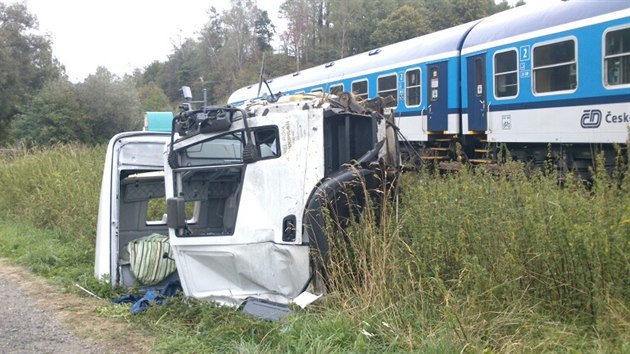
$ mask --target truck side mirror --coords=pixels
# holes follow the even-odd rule
[[[186,86],[183,86],[181,89],[183,95],[185,100],[188,101],[192,100],[192,93],[190,87]]]
[[[167,224],[169,228],[178,229],[182,229],[186,227],[185,210],[185,202],[183,197],[175,197],[171,198],[167,198]]]

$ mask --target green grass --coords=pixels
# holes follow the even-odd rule
[[[97,310],[100,315],[136,324],[157,337],[156,352],[329,353],[388,353],[411,352],[447,353],[472,352],[630,352],[630,177],[620,183],[605,174],[597,174],[590,189],[569,177],[559,187],[557,176],[525,172],[519,164],[507,164],[498,174],[467,170],[443,176],[423,172],[406,174],[401,181],[402,194],[398,206],[389,203],[379,214],[369,212],[346,232],[350,242],[336,242],[331,255],[330,290],[325,299],[278,322],[259,321],[238,311],[182,297],[174,299],[170,306],[155,306],[137,317],[129,314],[126,306],[105,304]],[[0,256],[7,257],[73,292],[75,282],[107,298],[117,293],[92,278],[97,202],[105,147],[59,146],[45,150],[21,151],[0,159]]]
[[[68,242],[85,242],[76,246],[87,247],[92,244],[97,217],[99,192],[105,153],[105,146],[92,148],[76,145],[59,145],[49,149],[18,150],[8,158],[0,160],[0,187],[2,194],[0,201],[0,209],[5,216],[44,229],[62,230],[66,233]]]

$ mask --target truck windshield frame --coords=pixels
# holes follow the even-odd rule
[[[204,166],[213,166],[243,164],[243,149],[245,145],[245,131],[241,129],[233,131],[223,134],[180,148],[176,150],[180,158],[180,168]],[[270,125],[253,128],[252,133],[257,150],[258,156],[258,160],[262,160],[274,158],[281,156],[279,140],[279,132],[277,126]]]
[[[186,228],[177,233],[177,237],[222,236],[232,236],[234,232],[245,172],[247,164],[243,160],[243,152],[245,144],[246,130],[240,129],[214,136],[174,150],[179,157],[180,167],[173,170],[175,174],[175,186],[176,195],[183,197],[186,205]],[[251,128],[251,135],[256,148],[258,157],[255,162],[263,160],[274,159],[280,157],[280,138],[278,126],[273,125]]]

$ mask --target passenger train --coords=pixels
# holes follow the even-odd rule
[[[392,96],[395,100],[394,113],[402,135],[420,150],[422,160],[445,160],[460,157],[474,163],[488,163],[500,160],[504,145],[512,158],[539,165],[551,157],[562,166],[586,172],[598,152],[604,151],[608,165],[613,165],[618,149],[626,150],[630,126],[630,0],[549,0],[543,5],[524,5],[482,19],[373,50],[267,81],[271,91],[289,94],[322,92],[335,94],[344,91],[350,91],[360,98],[368,98]],[[238,105],[259,97],[258,84],[238,89],[229,98],[228,103]]]

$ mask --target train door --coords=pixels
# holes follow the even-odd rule
[[[448,78],[448,62],[439,62],[428,66],[427,87],[429,87],[427,100],[428,104],[427,108],[428,112],[428,124],[427,122],[428,131],[433,132],[442,132],[448,130],[448,92],[447,88]]]
[[[486,77],[485,73],[486,57],[485,53],[467,58],[467,78],[468,118],[468,131],[486,131],[487,126],[486,111],[487,113]]]

